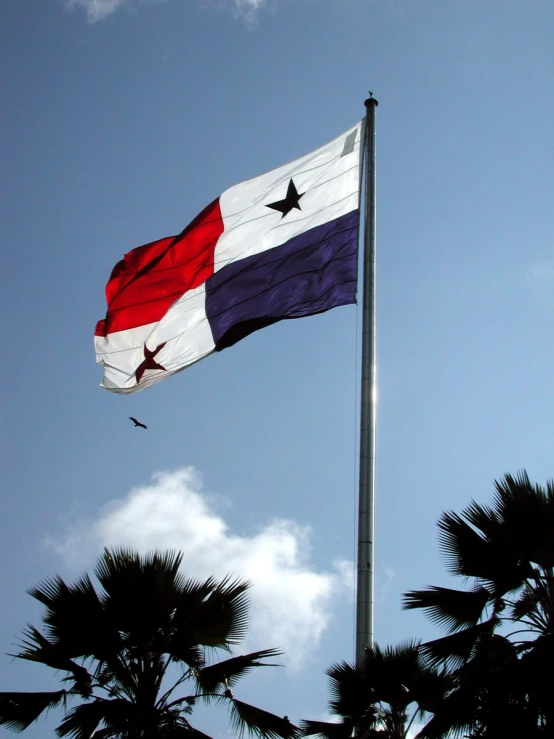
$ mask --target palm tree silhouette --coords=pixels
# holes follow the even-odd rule
[[[486,506],[473,502],[459,514],[447,511],[439,520],[439,545],[450,573],[463,578],[469,585],[463,591],[435,586],[409,592],[404,595],[404,608],[423,609],[432,621],[445,629],[449,635],[422,645],[423,652],[431,665],[448,667],[455,675],[457,685],[419,736],[434,739],[458,731],[469,737],[521,736],[528,738],[554,736],[554,702],[552,698],[552,665],[554,661],[554,481],[548,481],[545,487],[532,484],[526,472],[496,480],[492,505]]]
[[[421,657],[418,642],[408,642],[395,647],[380,648],[377,644],[366,648],[363,659],[358,666],[344,662],[331,666],[327,672],[330,679],[331,696],[330,710],[341,722],[304,721],[300,723],[304,733],[326,739],[350,739],[355,728],[357,737],[368,739],[406,739],[414,720],[430,712],[434,712],[451,686],[451,680],[444,670],[438,670],[425,664]]]
[[[254,668],[270,665],[266,660],[281,653],[271,648],[216,661],[207,659],[219,651],[227,652],[243,638],[247,628],[248,582],[226,578],[220,581],[210,578],[203,581],[186,578],[180,573],[181,555],[174,552],[155,552],[144,557],[128,549],[105,550],[94,570],[101,587],[97,591],[87,573],[71,586],[56,575],[28,591],[45,607],[43,633],[30,624],[24,631],[20,652],[13,656],[50,667],[62,673],[62,689],[54,692],[0,693],[0,723],[15,731],[23,731],[49,708],[61,707],[66,714],[56,730],[58,736],[80,739],[206,739],[206,735],[192,727],[189,718],[197,701],[204,701],[227,704],[234,728],[272,739],[293,739],[299,731],[289,721],[236,699],[232,691],[242,676]]]

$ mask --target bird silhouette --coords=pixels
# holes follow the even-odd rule
[[[133,422],[135,427],[140,427],[146,429],[147,429],[147,426],[144,424],[140,422],[135,418],[133,417],[129,417],[129,419]]]

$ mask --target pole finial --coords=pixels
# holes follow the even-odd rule
[[[372,90],[369,90],[369,98],[364,101],[365,106],[367,110],[371,104],[372,105],[376,107],[378,105],[378,101],[374,98]]]

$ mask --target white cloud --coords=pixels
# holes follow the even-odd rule
[[[77,7],[83,8],[86,13],[88,22],[93,23],[105,19],[123,5],[130,4],[130,0],[66,0],[66,6],[70,9]]]
[[[124,6],[130,7],[138,5],[142,0],[64,0],[67,8],[81,8],[85,11],[88,22],[93,23],[103,20],[120,8]],[[253,23],[260,9],[268,4],[268,0],[198,0],[200,6],[207,7],[211,6],[231,10],[236,17],[245,19],[249,25]],[[163,2],[166,0],[147,0],[151,2]]]
[[[266,0],[233,0],[234,9],[235,13],[238,17],[242,17],[246,19],[248,23],[253,23],[258,12],[266,4]]]
[[[194,577],[235,575],[251,580],[251,624],[246,649],[274,646],[287,650],[282,661],[292,668],[298,668],[317,646],[332,616],[332,604],[353,586],[352,563],[338,562],[328,571],[317,571],[310,563],[310,529],[289,520],[275,519],[250,535],[234,533],[216,508],[221,506],[221,499],[203,493],[199,475],[192,466],[173,471],[154,474],[150,485],[133,489],[125,498],[113,501],[102,508],[92,522],[82,522],[74,526],[58,541],[49,540],[49,544],[73,567],[87,567],[104,546],[130,546],[144,552],[157,548],[182,550],[184,571]]]

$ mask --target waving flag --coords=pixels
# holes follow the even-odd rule
[[[102,387],[117,393],[132,393],[156,383],[216,351],[229,347],[254,331],[281,320],[316,314],[356,300],[361,134],[361,123],[331,142],[309,154],[279,168],[232,187],[210,204],[179,235],[158,240],[130,251],[114,268],[106,288],[107,316],[96,325],[95,344],[97,362],[105,366]]]

